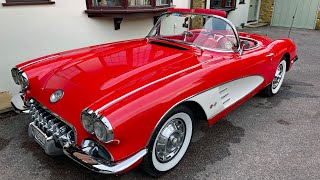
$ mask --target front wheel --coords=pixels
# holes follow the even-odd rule
[[[191,140],[193,127],[192,122],[193,118],[193,114],[187,107],[183,106],[179,106],[170,111],[161,121],[156,128],[150,140],[148,147],[149,150],[142,163],[142,168],[149,174],[153,176],[158,176],[172,169],[178,164],[185,154],[189,146]]]
[[[262,95],[264,95],[270,97],[276,94],[279,90],[283,82],[285,76],[286,70],[286,59],[287,58],[283,57],[280,62],[275,73],[274,79],[272,80],[271,84],[269,84],[264,90],[263,88]]]

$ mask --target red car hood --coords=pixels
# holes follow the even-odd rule
[[[25,72],[29,78],[30,86],[26,93],[26,99],[33,98],[66,121],[76,129],[77,135],[77,143],[79,144],[84,138],[88,137],[88,133],[84,130],[80,121],[80,115],[83,110],[88,107],[95,111],[103,107],[108,103],[119,99],[133,92],[136,92],[122,102],[128,100],[138,94],[145,93],[153,89],[146,88],[142,91],[137,92],[139,88],[148,86],[153,83],[158,86],[156,82],[169,76],[171,80],[179,78],[176,74],[182,75],[197,69],[201,69],[203,64],[206,60],[201,55],[201,59],[198,54],[203,53],[199,49],[158,41],[151,42],[147,40],[143,39],[90,47],[80,50],[57,54],[55,58],[49,59],[42,61],[41,58],[16,66]],[[57,103],[50,103],[49,99],[53,92],[60,89],[64,91],[63,97]],[[117,125],[116,118],[109,121],[116,130]],[[24,65],[32,62],[36,62],[31,65]],[[107,116],[102,110],[101,114]],[[192,70],[184,71],[191,68]],[[213,58],[209,56],[206,58]]]
[[[151,43],[146,40],[134,40],[107,45],[95,46],[90,49],[78,50],[78,52],[62,53],[58,58],[34,64],[33,67],[25,67],[23,70],[29,75],[33,73],[38,74],[37,78],[33,78],[30,82],[33,96],[50,109],[62,115],[65,113],[57,107],[62,103],[65,105],[72,105],[75,112],[79,113],[85,108],[102,99],[111,101],[120,97],[145,85],[153,82],[199,63],[199,61],[193,53],[193,50],[186,47],[177,46],[164,43]],[[58,103],[52,104],[48,102],[50,95],[58,89],[64,89],[64,96]],[[49,68],[50,66],[51,70],[43,70]],[[75,101],[79,100],[75,106]],[[41,69],[42,73],[38,69]]]
[[[79,88],[85,88],[90,95],[96,98],[100,98],[104,96],[111,96],[115,98],[154,81],[158,79],[169,75],[187,67],[191,66],[196,62],[189,59],[193,57],[189,50],[185,50],[170,48],[148,43],[145,41],[136,41],[138,42],[128,44],[107,50],[102,50],[82,58],[77,58],[81,60],[72,60],[58,67],[52,77],[48,79],[47,84],[50,84],[50,88],[52,88],[51,80],[55,81],[56,77],[57,76],[66,80],[66,82],[72,83]],[[59,89],[57,84],[57,89]]]

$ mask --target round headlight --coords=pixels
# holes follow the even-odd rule
[[[107,134],[108,129],[107,128],[101,121],[96,121],[94,124],[94,132],[97,138],[101,141],[106,142],[108,141]]]
[[[88,133],[93,134],[94,130],[94,120],[84,112],[84,113],[81,114],[81,121],[84,128]]]
[[[64,92],[62,90],[58,90],[54,92],[50,97],[50,102],[53,103],[57,102],[59,100],[63,97]]]
[[[19,75],[19,72],[18,74],[19,70],[17,68],[13,68],[12,70],[11,68],[12,77],[15,83],[19,85],[19,77],[18,79]]]

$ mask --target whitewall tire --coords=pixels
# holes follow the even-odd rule
[[[261,91],[261,94],[265,96],[270,97],[278,93],[281,87],[284,80],[285,75],[287,68],[286,58],[284,57],[283,56],[277,68],[273,79],[271,83]]]
[[[179,106],[170,111],[160,122],[156,128],[150,140],[148,147],[148,153],[143,160],[142,164],[142,168],[149,174],[153,176],[158,176],[174,168],[181,160],[185,154],[189,146],[192,137],[193,123],[193,116],[191,111],[187,107],[183,106]]]
[[[279,90],[283,82],[285,76],[286,70],[286,60],[282,60],[279,64],[276,71],[275,76],[271,84],[271,88],[272,94],[276,94]]]

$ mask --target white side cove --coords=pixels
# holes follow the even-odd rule
[[[191,98],[186,101],[194,101],[200,104],[205,112],[207,116],[208,120],[215,116],[224,110],[243,98],[254,90],[260,85],[261,85],[264,80],[263,76],[250,76],[239,79],[226,83],[204,92]]]

